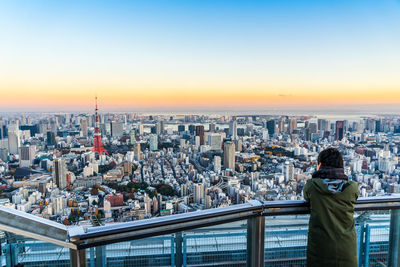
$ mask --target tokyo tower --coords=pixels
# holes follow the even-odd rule
[[[101,154],[108,154],[103,145],[101,139],[101,135],[99,125],[98,107],[97,102],[97,95],[95,98],[96,105],[95,108],[95,123],[94,142],[92,151],[95,152],[96,152],[100,155]]]

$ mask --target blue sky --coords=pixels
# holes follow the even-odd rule
[[[400,2],[388,0],[364,1],[280,1],[0,1],[0,85],[5,101],[15,106],[19,97],[40,92],[48,101],[57,97],[48,92],[54,90],[70,90],[72,98],[83,97],[82,90],[92,94],[97,89],[101,94],[114,88],[116,93],[127,96],[131,90],[146,91],[151,95],[142,97],[151,106],[150,96],[173,90],[173,95],[188,90],[203,90],[212,97],[214,91],[226,92],[249,91],[254,94],[287,95],[301,95],[305,90],[309,94],[337,89],[343,95],[350,90],[354,94],[364,90],[378,94],[381,87],[389,93],[399,89],[400,81],[398,73],[400,66]],[[6,93],[10,91],[22,92],[20,96]],[[68,108],[69,102],[64,102],[64,106]],[[60,95],[60,104],[64,98]]]

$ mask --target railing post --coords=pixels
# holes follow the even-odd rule
[[[359,267],[363,266],[363,261],[364,243],[364,224],[361,224],[356,227],[357,241],[357,247],[358,261],[358,265]]]
[[[89,265],[91,267],[95,267],[95,249],[94,247],[90,247],[89,252],[90,256]]]
[[[85,249],[75,250],[74,249],[70,249],[70,261],[71,267],[86,267],[86,251]]]
[[[391,212],[390,228],[389,237],[389,261],[388,266],[396,267],[400,267],[400,226],[399,228],[400,222],[400,210],[396,209],[392,209]]]
[[[364,234],[365,240],[364,245],[365,243],[364,254],[364,261],[363,263],[365,267],[369,266],[369,262],[370,244],[370,231],[371,233],[370,225],[368,224],[366,224],[365,231],[365,236]]]
[[[175,236],[173,235],[170,236],[171,254],[171,267],[174,267],[175,265]]]
[[[247,224],[247,267],[260,267],[264,266],[264,253],[265,231],[265,216],[259,216],[248,219]]]
[[[182,243],[183,259],[183,267],[186,267],[187,265],[187,240],[186,236],[183,236],[182,239],[183,240]]]
[[[175,246],[176,250],[175,265],[177,267],[182,267],[183,263],[183,256],[182,247],[183,243],[182,232],[179,232],[175,234]]]
[[[5,251],[6,255],[6,266],[14,266],[18,264],[18,260],[17,256],[18,252],[18,244],[13,243],[9,243],[5,245],[7,246],[6,247]]]
[[[183,244],[182,232],[179,232],[175,234],[175,249],[176,253],[175,260],[175,266],[178,267],[182,267],[183,263],[182,242]]]
[[[105,246],[97,246],[95,249],[95,255],[96,253],[95,262],[95,266],[98,267],[105,267],[106,265],[106,259]]]

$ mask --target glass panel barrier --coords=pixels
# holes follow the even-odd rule
[[[304,266],[306,263],[306,255],[309,215],[286,215],[284,216],[274,216],[266,217],[265,246],[265,266],[281,267],[286,266]],[[359,266],[388,266],[389,250],[390,211],[378,211],[360,212],[355,214],[355,218],[357,239]]]
[[[182,236],[183,242],[183,266],[246,266],[247,248],[247,221],[240,221],[231,223],[211,227],[207,227],[184,232]]]
[[[264,259],[264,266],[304,266],[306,262],[306,253],[309,215],[280,215],[276,216],[255,217],[245,220],[200,228],[164,235],[86,248],[86,266],[205,266],[246,266],[250,262],[252,266],[258,266]],[[398,260],[399,233],[400,210],[389,211],[385,210],[370,210],[354,213],[357,236],[358,262],[360,267],[373,266],[393,266]],[[6,232],[0,232],[0,266],[58,266],[62,267],[71,265],[71,258],[70,249],[41,241],[23,237]],[[173,224],[180,224],[179,219]]]
[[[130,241],[111,244],[107,245],[105,247],[96,247],[96,257],[102,257],[106,260],[106,265],[101,265],[104,266],[144,266],[175,266],[175,239],[174,235],[163,235],[165,236],[160,236],[141,239]],[[103,254],[97,252],[103,248]]]
[[[359,256],[359,266],[388,266],[389,256],[389,245],[390,223],[390,211],[381,211],[369,211],[360,213],[356,213],[356,217],[355,220],[359,231],[357,232],[359,241],[359,246],[358,250]]]
[[[276,216],[266,217],[265,244],[265,250],[264,254],[265,260],[265,266],[305,266],[307,240],[309,215],[288,215],[286,216]]]

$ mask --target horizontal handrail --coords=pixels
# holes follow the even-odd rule
[[[20,211],[0,206],[0,230],[13,233],[14,234],[36,239],[62,246],[71,248],[76,250],[76,244],[69,242],[68,227],[62,224],[30,214]]]
[[[306,214],[310,213],[309,203],[304,200],[290,200],[288,201],[264,201],[263,206],[263,215],[268,216],[283,215],[287,215]],[[358,198],[354,210],[356,211],[383,210],[400,209],[400,197],[386,197],[376,197]]]
[[[0,206],[0,230],[6,231],[56,244],[62,246],[74,249],[78,249],[148,237],[174,233],[187,230],[242,220],[261,215],[268,216],[306,214],[310,212],[309,204],[304,200],[282,201],[265,201],[262,203],[254,200],[247,203],[220,208],[211,209],[181,214],[123,223],[117,223],[105,226],[84,228],[83,226],[67,226],[42,218],[29,214]],[[355,206],[355,211],[384,210],[400,209],[400,197],[395,197],[381,197],[359,198]]]
[[[78,236],[72,236],[75,242],[80,241],[79,248],[83,248],[112,243],[147,237],[161,235],[214,225],[243,220],[256,216],[260,216],[262,212],[263,208],[261,203],[257,201],[249,201],[248,203],[219,208],[187,213],[149,219],[131,222],[119,223],[112,225],[88,228],[85,233]]]

